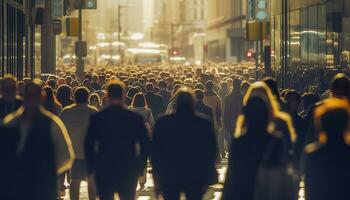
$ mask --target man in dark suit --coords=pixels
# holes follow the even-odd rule
[[[194,94],[189,88],[180,89],[176,102],[176,113],[160,118],[154,129],[152,155],[154,180],[158,191],[162,193],[165,200],[179,200],[181,191],[185,193],[187,199],[196,200],[200,200],[206,191],[208,186],[217,182],[217,172],[215,166],[217,151],[217,145],[216,136],[214,132],[212,123],[205,119],[197,116],[194,111]]]
[[[114,193],[118,193],[121,200],[131,200],[135,199],[136,188],[138,177],[142,175],[146,164],[149,146],[149,140],[145,126],[142,117],[130,111],[125,107],[123,102],[125,97],[124,84],[116,80],[112,80],[108,85],[108,95],[109,107],[99,113],[92,115],[86,138],[85,145],[86,158],[88,165],[88,169],[90,173],[95,173],[95,178],[98,192],[101,200],[114,200]]]
[[[146,83],[146,88],[147,92],[145,96],[149,107],[151,110],[155,118],[156,119],[162,115],[164,113],[165,109],[164,102],[162,96],[154,92],[154,86],[152,83],[148,83],[147,85]]]

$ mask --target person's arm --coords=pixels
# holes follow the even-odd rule
[[[149,124],[151,129],[153,129],[154,125],[155,121],[154,123],[154,119],[153,114],[151,110],[148,110],[148,119],[147,120]]]
[[[96,126],[96,122],[94,116],[91,116],[90,118],[89,125],[86,136],[85,141],[85,156],[88,168],[88,171],[90,175],[95,169],[95,156],[96,154],[95,149],[97,141],[96,135],[98,132],[98,127]]]
[[[150,150],[150,138],[149,138],[147,130],[145,126],[144,120],[140,117],[137,123],[138,127],[137,134],[138,140],[140,147],[139,161],[140,161],[139,175],[142,175],[146,166],[148,157]]]
[[[72,143],[67,130],[64,124],[57,116],[53,115],[51,117],[52,121],[51,126],[51,133],[53,140],[56,158],[57,174],[61,174],[66,171],[70,169],[72,167],[75,157],[73,148]]]

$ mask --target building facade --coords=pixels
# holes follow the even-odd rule
[[[272,0],[270,5],[271,13],[271,38],[272,64],[273,70],[277,77],[282,77],[287,85],[291,84],[293,74],[295,74],[307,69],[311,69],[318,70],[327,66],[345,68],[349,67],[350,35],[350,1],[346,0],[283,0]],[[288,6],[283,8],[283,3]],[[285,63],[283,58],[286,58]],[[288,30],[285,32],[282,30]]]
[[[247,14],[247,1],[243,0],[219,0],[215,1],[208,1],[208,28],[207,32],[208,48],[208,59],[215,61],[241,61],[245,58],[245,54],[246,50],[253,47],[252,43],[245,41],[245,30]]]

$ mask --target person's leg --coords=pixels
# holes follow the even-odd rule
[[[180,198],[180,190],[178,190],[174,188],[164,188],[162,192],[163,196],[163,199],[166,200],[179,200]]]
[[[142,190],[146,187],[145,186],[147,179],[147,168],[145,168],[143,175],[140,177],[138,179],[140,186],[140,190]]]
[[[93,178],[88,178],[88,192],[89,200],[96,200],[96,187],[95,182]]]
[[[99,192],[99,196],[100,200],[114,200],[114,192]]]
[[[81,180],[71,180],[70,193],[70,199],[73,200],[79,200],[79,199],[80,186]]]
[[[185,190],[185,195],[187,200],[202,200],[203,197],[206,191],[206,189],[201,187],[196,187],[192,188],[189,188]]]

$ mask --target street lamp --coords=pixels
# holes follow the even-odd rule
[[[134,6],[133,4],[129,4],[125,5],[118,4],[118,42],[121,42],[121,30],[122,32],[121,23],[121,10],[125,8],[129,8]],[[119,45],[118,48],[118,52],[120,56],[120,63],[123,64],[123,57],[121,51],[121,45]]]

